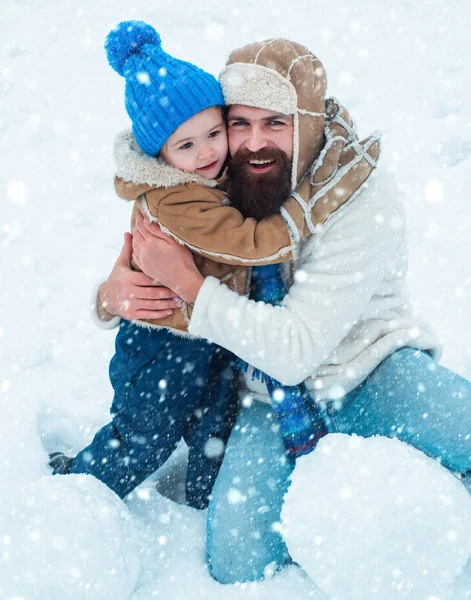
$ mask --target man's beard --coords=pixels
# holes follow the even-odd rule
[[[252,152],[246,149],[239,150],[232,158],[229,163],[230,191],[231,204],[240,211],[245,218],[250,217],[261,220],[279,212],[282,205],[291,193],[291,161],[282,150],[273,148],[263,148],[256,152]],[[248,164],[249,160],[275,160],[274,166],[265,173],[255,173],[251,171]]]

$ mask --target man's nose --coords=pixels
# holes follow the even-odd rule
[[[245,143],[247,149],[252,152],[256,152],[261,149],[267,146],[267,141],[265,137],[261,133],[257,131],[253,131],[247,139]]]

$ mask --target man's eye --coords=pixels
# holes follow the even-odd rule
[[[191,148],[193,144],[191,143],[193,142],[188,142],[179,147],[179,149],[181,149],[185,150]]]
[[[270,120],[270,125],[275,126],[284,126],[285,124],[284,122],[276,120],[272,120],[271,122]]]
[[[249,125],[248,124],[246,121],[233,121],[235,122],[231,122],[229,126],[233,127],[237,127]]]

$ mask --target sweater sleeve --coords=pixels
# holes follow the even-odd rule
[[[220,190],[204,188],[196,184],[187,184],[171,191],[165,196],[154,200],[152,191],[146,194],[147,216],[158,222],[164,232],[169,234],[186,245],[194,252],[222,263],[247,266],[275,263],[292,260],[296,244],[304,233],[304,215],[302,209],[294,198],[287,199],[280,213],[260,221],[253,218],[244,218],[238,209],[223,203],[225,196]]]
[[[287,385],[295,385],[303,381],[317,369],[331,354],[360,317],[381,281],[390,270],[394,254],[403,238],[404,218],[397,202],[378,198],[379,191],[370,189],[349,203],[306,243],[295,278],[283,306],[273,306],[239,296],[213,278],[206,279],[197,297],[189,329],[190,333],[204,337],[230,350],[247,362]]]

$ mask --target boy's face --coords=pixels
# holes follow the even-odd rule
[[[168,139],[160,154],[167,163],[182,170],[197,174],[206,179],[212,179],[216,177],[222,168],[228,152],[228,147],[226,125],[221,110],[216,107],[211,107],[197,114],[181,125]]]

